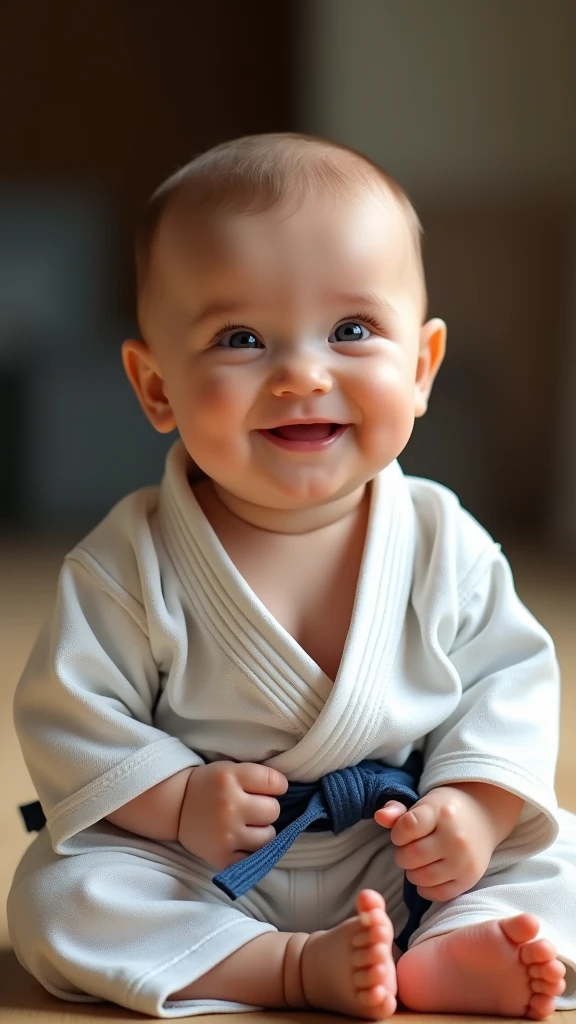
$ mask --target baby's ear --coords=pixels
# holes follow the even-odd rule
[[[420,338],[418,359],[416,371],[414,399],[415,413],[416,417],[423,416],[427,409],[429,397],[435,377],[442,363],[445,353],[447,329],[444,321],[438,318],[434,318],[427,321],[420,330]]]
[[[147,345],[141,341],[130,339],[124,342],[122,346],[122,358],[125,371],[146,416],[157,431],[161,433],[168,433],[175,429],[176,423],[170,404],[165,392],[164,381],[159,367],[153,354]]]

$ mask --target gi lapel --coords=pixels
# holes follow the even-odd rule
[[[402,635],[405,616],[411,590],[415,540],[415,515],[407,484],[399,466],[395,461],[372,482],[372,497],[366,542],[350,629],[336,681],[314,724],[296,745],[267,762],[292,779],[309,782],[336,769],[359,763],[382,741],[379,735],[389,676]]]
[[[167,470],[160,497],[162,514],[167,524],[165,542],[173,562],[190,595],[196,614],[266,700],[273,699],[279,715],[283,715],[293,728],[297,722],[299,738],[292,747],[267,761],[290,778],[308,783],[333,770],[360,762],[383,741],[379,735],[389,673],[400,641],[411,588],[415,535],[415,514],[406,481],[397,462],[392,463],[372,483],[371,505],[365,546],[351,622],[338,675],[333,684],[287,632],[269,614],[232,564],[190,490],[186,474],[190,464],[184,447],[179,440],[168,455]]]

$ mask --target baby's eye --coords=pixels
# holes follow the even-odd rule
[[[265,347],[260,340],[254,333],[247,329],[237,329],[228,331],[219,337],[217,344],[222,347],[249,350]]]
[[[338,325],[330,336],[329,341],[343,342],[362,341],[371,336],[371,332],[366,327],[359,323],[354,321],[348,321]]]

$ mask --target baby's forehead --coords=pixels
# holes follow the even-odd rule
[[[296,207],[275,205],[257,212],[195,204],[188,195],[176,197],[166,209],[156,235],[147,282],[140,293],[139,320],[144,331],[149,324],[194,322],[205,308],[237,309],[240,304],[267,317],[309,315],[343,305],[344,297],[349,297],[355,313],[364,309],[403,309],[405,314],[423,321],[426,303],[425,288],[417,251],[404,210],[394,195],[383,191],[343,201],[312,196]]]
[[[198,201],[193,189],[182,188],[168,203],[159,222],[152,248],[150,270],[168,273],[187,264],[191,266],[256,264],[263,261],[273,265],[280,253],[292,251],[301,262],[316,256],[320,259],[340,256],[350,263],[371,256],[384,262],[417,262],[417,251],[407,213],[395,195],[383,185],[342,197],[317,194],[309,195],[295,202],[291,196],[273,204],[247,208],[238,202],[220,203],[216,205]]]

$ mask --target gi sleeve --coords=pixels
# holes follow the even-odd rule
[[[420,787],[421,795],[438,786],[461,781],[479,781],[493,784],[517,794],[526,801],[519,824],[497,849],[503,854],[513,849],[524,858],[550,846],[558,834],[554,780],[559,741],[560,686],[558,665],[552,640],[516,595],[510,565],[495,545],[489,558],[481,559],[481,573],[472,574],[460,592],[456,635],[447,654],[460,679],[461,696],[455,711],[426,737],[425,764]]]
[[[104,575],[94,573],[78,559],[68,557],[60,573],[55,610],[40,633],[18,685],[14,701],[14,721],[23,756],[47,820],[47,826],[55,852],[68,854],[67,840],[158,783],[185,768],[203,763],[202,759],[178,739],[153,726],[153,710],[160,687],[160,673],[152,655],[143,604]]]

